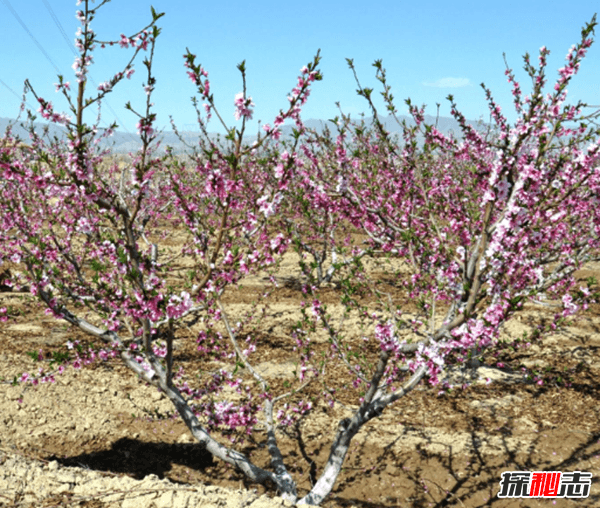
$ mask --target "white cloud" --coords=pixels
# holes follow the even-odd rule
[[[460,88],[464,87],[471,86],[471,84],[468,78],[462,78],[446,77],[438,80],[434,82],[423,82],[424,86],[440,88]]]

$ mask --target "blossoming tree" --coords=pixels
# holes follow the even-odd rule
[[[69,102],[74,119],[55,111],[51,103],[39,97],[41,116],[65,126],[70,141],[50,145],[33,133],[31,147],[21,148],[11,141],[0,146],[0,260],[21,265],[31,290],[52,314],[106,343],[100,350],[73,348],[69,358],[75,368],[97,359],[120,358],[137,376],[165,393],[197,441],[212,455],[239,468],[252,482],[271,483],[284,497],[299,504],[319,504],[331,492],[355,434],[423,380],[436,386],[450,365],[464,363],[497,346],[501,327],[531,299],[545,297],[562,303],[553,325],[586,306],[593,296],[592,283],[579,287],[575,271],[598,254],[600,220],[597,130],[587,127],[582,104],[566,105],[566,88],[590,45],[595,19],[583,29],[581,42],[570,50],[553,92],[544,95],[547,49],[541,48],[538,67],[524,60],[534,88],[525,98],[511,70],[507,70],[519,119],[512,127],[486,90],[497,133],[489,137],[468,125],[452,101],[452,112],[462,126],[462,140],[446,136],[424,123],[423,110],[408,104],[417,126],[405,126],[402,144],[395,142],[376,119],[372,130],[343,119],[335,141],[306,131],[299,114],[314,81],[321,79],[318,56],[302,70],[288,104],[250,147],[243,142],[247,121],[252,118],[254,105],[246,89],[244,62],[240,66],[244,90],[234,98],[234,114],[240,128],[230,128],[215,107],[208,73],[189,52],[184,56],[187,71],[204,105],[195,104],[204,140],[200,152],[187,163],[157,151],[151,97],[156,82],[151,69],[159,15],[152,10],[153,20],[143,31],[113,41],[100,41],[89,25],[97,12],[86,1],[79,18],[76,98],[71,100],[68,83],[60,76],[58,86]],[[293,241],[299,252],[311,253],[315,242],[345,257],[333,261],[325,275],[300,262],[307,302],[288,340],[300,355],[299,375],[289,391],[275,394],[252,360],[257,338],[246,332],[255,315],[231,317],[222,295],[247,275],[274,268]],[[302,392],[310,383],[323,382],[323,396],[335,401],[329,372],[332,364],[341,365],[356,394],[357,409],[339,423],[328,460],[311,491],[300,497],[278,443],[279,430],[293,421],[287,401],[299,415],[312,409]],[[87,126],[82,114],[134,71],[134,57],[145,50],[147,109],[138,115],[142,148],[128,166],[102,167],[103,152],[98,149],[97,125]],[[198,356],[231,364],[201,377],[194,387],[183,369],[177,369],[174,342],[190,319],[204,324],[196,339]],[[125,68],[86,99],[87,74],[95,47],[108,44],[134,48],[135,55]],[[261,466],[215,437],[219,431],[263,432],[272,464]],[[383,294],[361,262],[377,253],[388,255],[396,282],[394,293]],[[334,271],[345,312],[341,322],[335,321],[319,298],[318,284],[329,282]],[[208,123],[214,116],[228,130],[226,149],[208,136]],[[295,121],[296,134],[282,153],[278,143],[284,121]],[[396,112],[382,65],[375,63],[389,112]],[[323,362],[313,338],[320,333],[329,339]],[[41,372],[39,376],[22,376],[21,382],[52,381],[52,374]],[[369,101],[377,120],[371,91],[359,85],[359,93]],[[234,388],[238,402],[227,401],[223,388]],[[312,266],[321,269],[328,255],[320,253]],[[175,229],[182,234],[176,246],[167,240]],[[346,318],[361,327],[344,328]]]

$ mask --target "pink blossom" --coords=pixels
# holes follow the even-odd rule
[[[236,120],[243,118],[250,120],[252,119],[253,113],[252,108],[254,104],[251,97],[245,99],[243,92],[239,92],[235,97],[234,103],[236,108],[234,114]]]

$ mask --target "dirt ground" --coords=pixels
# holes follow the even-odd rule
[[[564,330],[546,338],[543,343],[485,360],[484,365],[468,373],[453,372],[453,382],[460,387],[463,376],[472,376],[470,386],[442,394],[423,385],[384,412],[381,418],[368,424],[354,440],[335,489],[323,505],[328,508],[427,507],[499,507],[600,506],[600,387],[600,305],[596,305]],[[0,506],[163,507],[207,506],[246,507],[286,506],[263,487],[248,484],[238,472],[207,456],[195,445],[181,420],[171,416],[172,406],[158,390],[140,383],[125,367],[113,361],[76,370],[69,368],[50,385],[10,386],[13,376],[36,371],[39,365],[25,354],[43,347],[47,357],[53,351],[62,351],[67,340],[90,341],[83,334],[44,314],[32,297],[6,289],[0,293],[0,307],[11,306],[14,318],[0,325],[0,403]],[[280,436],[283,454],[293,476],[299,479],[300,495],[306,492],[324,464],[339,419],[349,415],[353,406],[340,390],[339,402],[330,413],[318,404],[293,432]],[[592,493],[588,499],[501,500],[497,498],[502,471],[584,471],[593,473]],[[260,345],[258,369],[276,385],[292,378],[291,348],[285,325],[294,319],[302,293],[290,284],[277,290],[272,319],[260,322],[264,333]],[[176,342],[175,359],[189,372],[194,371],[194,341],[191,335]],[[495,367],[507,359],[544,373],[544,385],[526,381],[520,372]],[[252,283],[227,295],[226,306],[234,314],[250,303]],[[539,318],[545,308],[533,306],[506,329],[506,336],[520,336],[529,319]],[[268,466],[268,456],[259,435],[245,444],[243,451],[262,466]],[[599,274],[599,266],[589,268]],[[318,386],[312,395],[319,397]]]

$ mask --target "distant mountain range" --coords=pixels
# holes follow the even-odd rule
[[[175,153],[183,153],[190,149],[185,145],[197,146],[200,135],[198,131],[179,131],[183,141],[179,139],[173,131],[164,131],[159,136],[162,147],[171,146]],[[137,151],[141,146],[141,142],[135,134],[120,131],[116,131],[110,138],[102,143],[103,148],[111,148],[114,153],[127,153]],[[454,118],[442,117],[434,117],[426,114],[425,119],[426,124],[437,124],[437,128],[444,134],[453,134],[460,137],[460,128],[458,123]],[[20,122],[15,124],[15,120],[0,117],[0,137],[3,137],[9,124],[14,124],[12,129],[13,136],[17,136],[26,142],[29,138],[29,132]],[[55,124],[38,122],[34,124],[36,132],[40,134],[47,128],[50,139],[55,137],[61,139],[65,137],[65,130]],[[337,134],[337,129],[332,122],[315,119],[304,120],[307,127],[321,133],[327,125],[332,134]],[[403,131],[394,118],[390,116],[380,118],[385,128],[392,134],[399,134]],[[282,130],[283,137],[292,136],[293,126],[283,125]],[[407,116],[398,116],[400,121],[404,120],[409,125],[414,125],[414,120]],[[468,121],[468,123],[479,128],[487,127],[480,121]],[[244,141],[250,144],[256,139],[255,135],[245,136]],[[224,135],[210,134],[211,139],[224,139]],[[372,122],[373,118],[364,118],[368,125]]]

